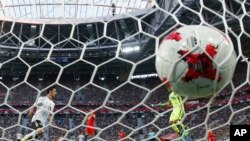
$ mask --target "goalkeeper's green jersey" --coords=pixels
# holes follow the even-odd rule
[[[183,104],[182,97],[178,95],[173,92],[171,92],[171,94],[169,96],[169,100],[171,103],[174,109],[175,108],[182,108],[183,106]]]

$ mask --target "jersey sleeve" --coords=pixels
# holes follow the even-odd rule
[[[38,107],[42,106],[43,98],[41,97],[40,96],[35,104],[36,107]]]

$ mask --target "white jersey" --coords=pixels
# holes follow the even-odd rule
[[[78,141],[84,141],[84,136],[83,135],[79,135],[78,137]]]
[[[51,114],[53,114],[54,107],[55,105],[53,101],[51,100],[46,96],[44,97],[39,97],[38,102],[37,100],[36,105],[37,109],[32,119],[32,123],[33,122],[37,120],[41,121],[41,122],[44,127],[47,120],[48,120],[48,116]]]

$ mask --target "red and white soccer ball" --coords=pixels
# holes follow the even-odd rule
[[[156,57],[156,69],[159,76],[162,81],[173,91],[183,96],[196,97],[205,97],[213,95],[230,82],[232,78],[235,69],[236,61],[236,56],[232,42],[225,34],[220,31],[210,27],[204,26],[192,25],[190,26],[185,26],[178,29],[165,36],[160,45],[157,52]]]

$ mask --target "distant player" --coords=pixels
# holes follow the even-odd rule
[[[64,137],[62,136],[57,140],[60,141],[64,141]]]
[[[213,132],[210,128],[208,131],[208,141],[215,141],[215,137]]]
[[[55,105],[53,101],[52,101],[55,97],[57,93],[56,88],[54,87],[52,87],[47,90],[47,96],[45,96],[39,97],[38,101],[36,102],[34,106],[29,112],[29,116],[32,116],[35,111],[34,117],[33,115],[32,119],[32,123],[31,124],[34,131],[24,137],[21,141],[27,141],[32,139],[35,138],[37,139],[43,136],[44,132],[45,123],[48,121],[52,122],[52,115],[54,108]]]
[[[84,141],[84,135],[80,134],[77,138],[78,140],[79,141]]]
[[[169,96],[169,100],[165,103],[160,103],[157,105],[161,106],[172,105],[173,107],[173,109],[169,119],[169,123],[171,126],[171,127],[175,133],[176,133],[180,136],[182,136],[183,135],[185,126],[181,123],[181,119],[183,118],[185,111],[184,109],[182,97],[175,93],[176,92],[171,92]],[[185,135],[183,136],[188,136],[188,140],[190,141],[190,139],[193,140],[187,135],[189,134],[184,134]],[[187,137],[183,137],[185,138]]]
[[[150,128],[148,134],[148,141],[155,141],[155,133],[152,128]]]
[[[125,133],[123,129],[121,129],[118,134],[119,136],[119,140],[121,141],[125,141],[124,137],[125,139]]]
[[[22,134],[21,133],[17,133],[17,141],[21,141],[22,137]]]
[[[96,117],[95,113],[92,113],[88,116],[86,124],[87,126],[85,129],[85,139],[83,140],[87,141],[89,139],[87,138],[92,138],[94,136],[95,132],[94,128],[96,119]]]

